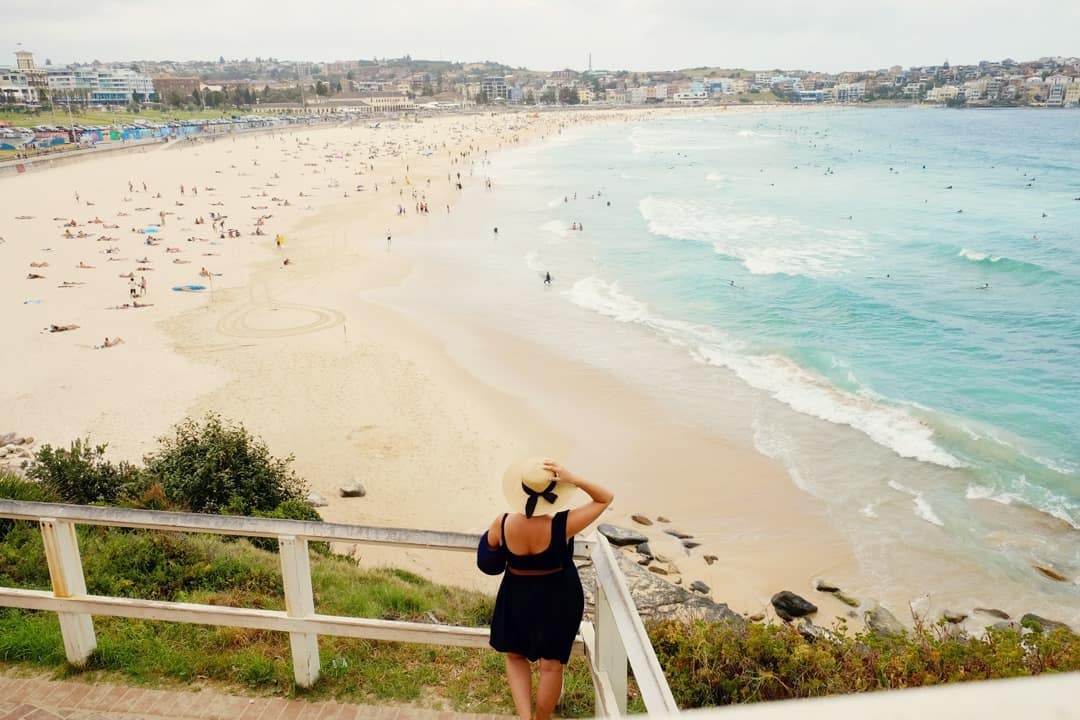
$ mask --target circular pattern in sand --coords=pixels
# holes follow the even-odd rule
[[[314,333],[341,325],[344,321],[343,314],[334,310],[312,306],[291,304],[281,304],[273,306],[250,306],[228,314],[218,322],[218,332],[233,337],[254,338],[274,338]]]

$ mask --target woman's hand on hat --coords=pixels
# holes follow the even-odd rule
[[[544,469],[553,473],[556,480],[577,485],[577,477],[571,472],[567,470],[558,463],[550,460],[545,460],[543,465]]]

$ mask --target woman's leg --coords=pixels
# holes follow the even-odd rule
[[[562,690],[564,665],[556,660],[540,659],[540,677],[537,692],[536,720],[549,720],[560,697]]]
[[[531,711],[532,707],[531,700],[532,689],[530,664],[527,658],[519,654],[507,652],[505,656],[506,669],[508,681],[516,709],[520,720],[531,720],[532,715]]]

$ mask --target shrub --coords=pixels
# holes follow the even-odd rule
[[[125,462],[115,465],[104,458],[107,444],[91,445],[88,439],[75,439],[67,450],[46,444],[39,449],[28,471],[28,476],[39,481],[55,492],[60,501],[78,504],[104,503],[113,504],[135,491],[141,481],[139,468]]]
[[[268,512],[255,511],[253,515],[261,517],[322,522],[323,518],[314,508],[299,500],[287,500]],[[251,537],[250,541],[255,547],[272,552],[278,552],[278,542],[275,538]],[[308,545],[311,550],[323,554],[329,554],[329,544],[325,542],[313,542]]]
[[[990,630],[985,638],[970,637],[945,627],[918,623],[912,632],[903,636],[884,638],[864,632],[849,636],[842,625],[829,638],[809,642],[791,626],[777,625],[663,622],[650,628],[650,637],[678,704],[685,708],[840,694],[882,689],[895,689],[970,680],[1003,678],[1053,672],[1080,670],[1080,637],[1064,629],[1025,635],[1013,630]]]
[[[242,424],[232,424],[211,413],[201,423],[189,418],[176,427],[174,436],[160,438],[160,450],[146,459],[146,472],[151,482],[160,483],[169,501],[181,505],[194,512],[240,514],[249,515],[256,511],[270,512],[287,500],[301,500],[306,489],[305,484],[289,466],[293,459],[291,455],[283,459],[273,457],[262,440],[250,434]]]
[[[8,470],[0,470],[0,499],[42,502],[58,502],[59,498],[50,488],[37,481],[28,480]],[[16,521],[4,519],[0,521],[0,541],[4,540],[15,527]]]

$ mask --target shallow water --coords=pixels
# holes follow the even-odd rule
[[[873,590],[932,574],[959,598],[967,587],[1000,589],[1080,620],[1077,584],[1052,584],[1030,571],[1036,561],[1080,578],[1080,134],[1080,113],[1029,110],[953,111],[899,109],[723,115],[607,125],[567,133],[551,143],[506,152],[468,178],[471,189],[439,232],[419,240],[416,256],[438,260],[441,276],[406,283],[411,306],[450,307],[625,377],[703,426],[746,441],[785,463],[797,487],[821,499],[856,546]],[[482,177],[492,177],[494,190],[482,190]],[[547,270],[555,279],[549,288],[540,281]]]

